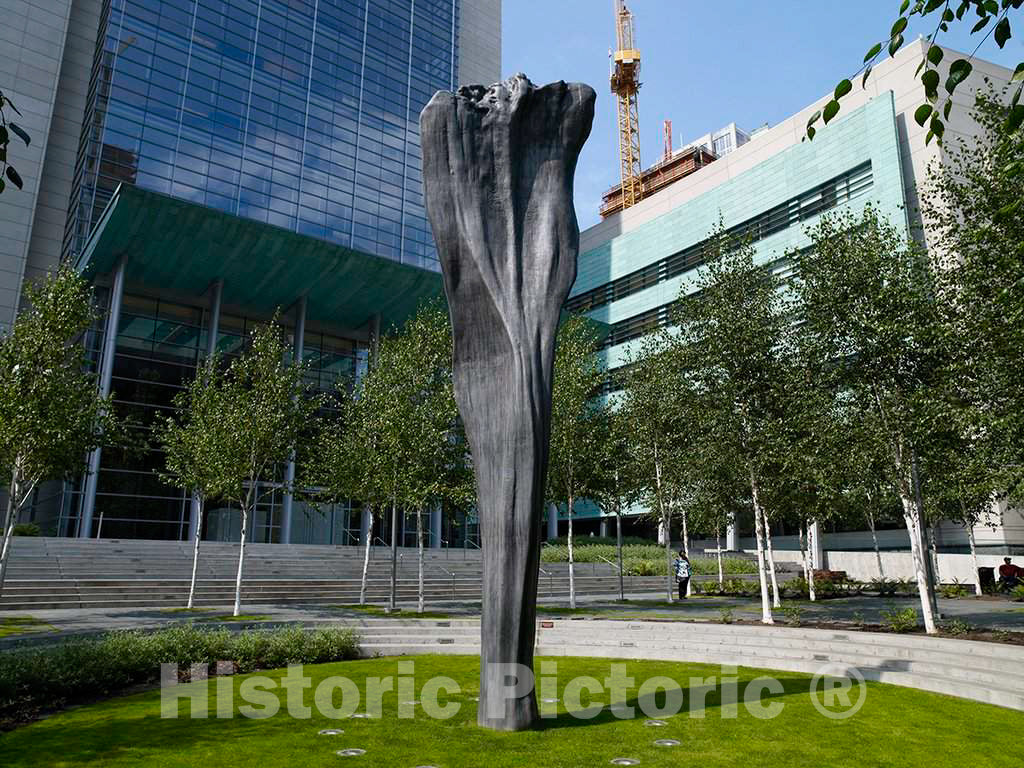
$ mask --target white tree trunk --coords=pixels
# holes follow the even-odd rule
[[[885,578],[883,564],[880,552],[880,548],[877,535],[874,514],[869,510],[866,516],[872,536],[874,552],[875,552],[876,560],[880,580]]]
[[[763,516],[760,505],[758,485],[751,469],[750,476],[754,512],[756,547],[758,566],[758,570],[762,609],[762,624],[774,624],[766,577],[765,547],[763,523]]]
[[[815,596],[813,585],[813,574],[808,555],[809,539],[809,526],[807,526],[805,537],[805,527],[802,521],[799,528],[799,543],[801,554],[803,574],[808,587],[808,593],[810,600],[815,601]]]
[[[724,589],[724,575],[720,529],[716,529],[716,546],[717,554],[718,576],[718,588],[720,592]]]
[[[367,588],[368,574],[374,524],[374,515],[371,507],[369,510],[369,520],[366,535],[363,564],[361,577],[360,596],[360,605],[365,605]]]
[[[654,448],[655,494],[660,517],[659,532],[659,543],[665,547],[667,572],[666,576],[667,600],[670,603],[674,602],[674,577],[671,547],[670,522],[667,516],[662,493],[662,486],[661,479],[662,475],[657,446],[655,442]]]
[[[929,554],[922,551],[921,544],[923,538],[918,513],[913,500],[907,492],[901,492],[901,501],[903,508],[905,524],[910,538],[912,559],[922,608],[922,614],[927,634],[935,634],[937,630],[930,597],[926,572],[925,558]]]
[[[202,530],[203,515],[205,507],[205,499],[200,495],[197,511],[197,522],[196,533],[193,550],[193,559],[189,594],[187,608],[191,610],[194,606],[194,601],[196,588],[198,560],[199,555]]]
[[[570,609],[576,609],[576,599],[574,569],[574,543],[573,520],[574,516],[573,511],[573,500],[570,495],[567,512],[568,524],[568,534],[567,538],[568,550],[569,601],[569,605]]]
[[[16,501],[17,491],[16,470],[9,487],[9,498],[3,528],[4,537],[2,549],[0,549],[0,594],[2,594],[5,582],[7,565],[12,543],[14,526],[16,517],[15,512],[17,508]]]
[[[621,511],[616,513],[617,564],[619,572],[618,576],[619,586],[619,597],[620,601],[624,601],[624,584],[623,561],[622,526],[621,525]]]
[[[688,514],[685,506],[682,511],[682,525],[683,547],[685,555],[689,558]],[[686,596],[691,598],[692,594],[693,574],[691,568],[691,576],[687,583]]]
[[[424,536],[422,520],[422,510],[417,509],[416,515],[417,519],[417,536],[418,558],[418,612],[423,613],[425,609],[424,568]]]
[[[772,540],[769,522],[766,515],[762,510],[764,525],[767,559],[771,580],[773,608],[781,608],[780,590],[778,584],[774,558]]]
[[[972,561],[972,567],[973,579],[977,596],[982,596],[982,587],[980,578],[975,536],[974,533],[974,527],[970,522],[966,525],[969,542]]]
[[[233,613],[234,616],[240,616],[241,594],[241,589],[244,559],[245,549],[247,538],[248,519],[249,515],[247,507],[243,506],[242,510],[241,531],[239,554],[235,587],[235,595]]]

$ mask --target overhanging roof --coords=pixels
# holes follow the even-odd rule
[[[113,270],[120,257],[125,259],[126,281],[173,295],[202,295],[214,280],[223,279],[223,302],[241,306],[254,313],[271,314],[276,307],[286,308],[304,295],[307,300],[307,319],[329,325],[357,329],[379,313],[383,330],[403,323],[423,300],[443,294],[441,274],[374,256],[283,229],[129,185],[121,185],[115,192],[75,266],[79,273],[90,279]]]

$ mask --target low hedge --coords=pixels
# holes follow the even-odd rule
[[[18,647],[0,654],[0,723],[9,725],[29,720],[42,712],[55,710],[74,704],[104,698],[135,686],[159,683],[161,663],[177,663],[181,671],[193,664],[212,664],[218,661],[232,661],[239,673],[284,667],[290,664],[315,664],[356,658],[359,654],[358,635],[347,629],[323,629],[308,631],[295,627],[233,633],[226,629],[212,629],[186,624],[155,632],[129,630],[113,631],[96,637],[73,639],[58,645]]]
[[[665,573],[666,565],[666,556],[664,547],[648,543],[623,545],[624,570],[629,575],[660,575]],[[574,544],[574,563],[589,563],[616,562],[617,552],[614,544],[594,544],[588,539]],[[723,571],[728,574],[756,573],[756,562],[751,559],[732,556],[723,556]],[[716,557],[695,556],[691,558],[691,569],[698,575],[718,575],[718,565]],[[543,547],[541,554],[543,562],[556,563],[568,562],[568,546],[560,544],[550,544]]]

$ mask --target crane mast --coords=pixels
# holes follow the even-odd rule
[[[622,199],[622,209],[630,208],[643,198],[642,171],[640,152],[637,96],[641,84],[639,78],[641,61],[640,53],[636,48],[634,17],[623,0],[614,0],[615,5],[617,36],[617,48],[612,55],[611,90],[617,97]]]

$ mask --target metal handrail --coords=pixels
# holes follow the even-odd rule
[[[608,559],[598,555],[596,558],[614,567],[616,570],[621,572],[622,569],[620,568],[619,564]]]

